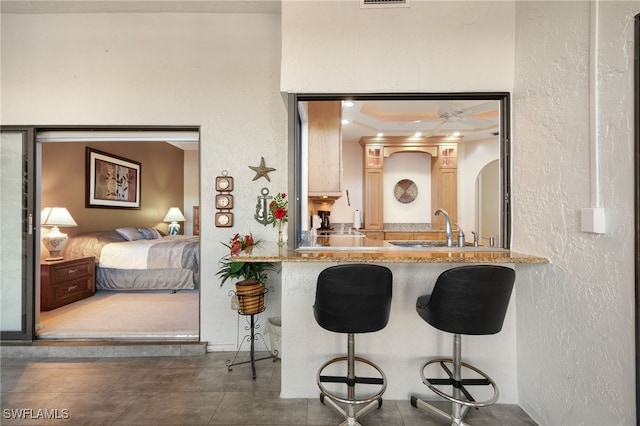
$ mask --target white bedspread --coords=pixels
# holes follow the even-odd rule
[[[129,241],[106,244],[101,250],[99,266],[103,268],[126,269],[147,269],[182,268],[182,253],[185,245],[180,242],[188,243],[193,237],[175,236],[170,236],[162,239]],[[156,252],[153,256],[149,256],[152,247]],[[167,244],[170,241],[176,244]]]

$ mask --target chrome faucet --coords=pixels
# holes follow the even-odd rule
[[[449,216],[447,212],[443,209],[437,209],[435,213],[437,217],[441,212],[444,216],[445,220],[445,228],[447,243],[447,247],[452,247],[454,246],[453,241],[453,237],[451,224]]]
[[[474,238],[474,242],[473,243],[474,247],[478,247],[479,245],[479,236],[477,232],[473,231],[472,232]]]
[[[465,235],[463,231],[460,227],[458,223],[455,224],[458,229],[458,247],[460,247],[464,248],[465,246]]]

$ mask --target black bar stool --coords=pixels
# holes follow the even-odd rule
[[[461,335],[486,335],[498,333],[502,328],[515,279],[515,271],[509,268],[495,265],[475,265],[454,268],[443,272],[438,278],[431,294],[421,296],[417,299],[416,310],[425,321],[437,329],[454,334],[453,351],[453,358],[439,358],[428,361],[421,366],[420,372],[423,383],[439,396],[452,402],[452,414],[447,413],[420,399],[411,395],[411,405],[444,419],[451,421],[451,425],[466,425],[461,421],[471,407],[477,408],[492,405],[498,400],[499,392],[497,385],[489,376],[477,368],[461,361]],[[475,401],[466,386],[489,385],[493,387],[493,396],[486,401]],[[438,362],[449,378],[445,379],[425,378],[424,368]],[[462,379],[462,367],[473,371],[483,378]],[[452,385],[452,396],[435,387],[439,385]]]
[[[386,389],[387,383],[385,374],[377,365],[366,359],[355,356],[355,334],[374,332],[382,329],[388,324],[392,295],[392,273],[388,268],[376,265],[364,264],[345,264],[327,268],[319,274],[316,291],[316,297],[313,309],[316,321],[322,328],[333,332],[347,334],[347,355],[332,359],[321,366],[317,374],[317,383],[321,392],[320,401],[329,405],[345,417],[344,425],[359,425],[357,419],[367,413],[377,405],[378,409],[382,404],[382,395]],[[332,363],[347,362],[347,376],[331,376],[321,374]],[[377,371],[380,377],[357,377],[355,370],[356,362],[367,364]],[[369,396],[356,397],[356,384],[380,385],[379,391]],[[322,383],[342,383],[347,385],[346,396],[328,391]],[[346,412],[338,403],[347,404]],[[364,406],[356,413],[355,406]]]

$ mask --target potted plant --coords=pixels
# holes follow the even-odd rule
[[[266,290],[267,271],[272,270],[276,270],[274,263],[268,262],[247,262],[236,260],[233,258],[242,252],[249,252],[260,243],[254,240],[252,234],[245,235],[235,234],[227,243],[221,243],[229,248],[230,252],[219,261],[220,267],[216,274],[222,278],[220,285],[221,286],[229,279],[240,279],[236,283],[236,296],[238,300],[239,311],[243,314],[255,314],[264,311],[264,297]]]

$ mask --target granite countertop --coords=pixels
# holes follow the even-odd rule
[[[289,249],[285,246],[280,247],[275,243],[264,243],[248,252],[244,252],[233,258],[240,261],[257,262],[362,262],[391,263],[521,263],[536,264],[549,263],[548,258],[514,252],[506,249],[486,247],[467,247],[463,248],[453,247],[397,247],[388,241],[376,240],[357,235],[331,235],[317,237],[313,244],[294,250]]]

